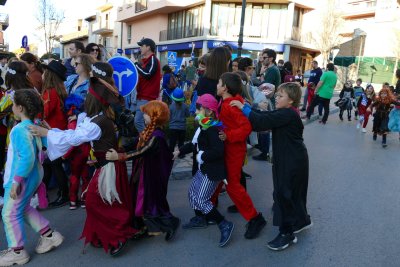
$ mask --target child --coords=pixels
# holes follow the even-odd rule
[[[315,95],[315,91],[316,85],[312,82],[311,82],[307,84],[308,95],[307,96],[307,104],[308,102],[307,110],[309,109],[312,101]]]
[[[389,84],[385,83],[382,88],[378,95],[378,96],[370,108],[366,110],[371,111],[373,107],[377,110],[374,115],[373,128],[373,140],[376,141],[377,139],[377,134],[382,135],[382,147],[387,147],[386,140],[387,134],[389,130],[388,127],[389,114],[391,109],[391,105],[395,102],[395,98],[389,88]]]
[[[40,254],[45,253],[61,245],[64,238],[59,232],[53,231],[50,227],[49,222],[36,210],[30,206],[30,201],[42,180],[41,176],[43,171],[38,155],[41,148],[39,143],[40,139],[33,137],[29,130],[29,126],[34,125],[33,121],[37,114],[43,111],[43,103],[37,91],[33,89],[20,89],[14,93],[12,110],[16,119],[21,120],[21,122],[13,128],[10,134],[10,143],[8,151],[4,177],[5,199],[2,214],[3,221],[9,248],[8,250],[2,252],[0,259],[0,266],[10,266],[14,264],[24,264],[28,262],[30,258],[27,252],[24,248],[25,240],[25,235],[24,222],[28,223],[35,231],[41,234],[40,239],[36,248],[36,252]]]
[[[308,214],[306,204],[307,200],[308,178],[308,172],[309,166],[307,150],[303,141],[303,131],[304,127],[300,118],[298,108],[301,96],[301,87],[296,83],[284,83],[278,89],[276,96],[276,110],[271,112],[264,112],[260,113],[243,104],[239,101],[232,101],[231,105],[239,108],[250,120],[253,129],[260,131],[272,129],[272,147],[274,155],[273,160],[273,178],[274,190],[273,194],[274,202],[274,225],[279,227],[279,233],[275,239],[268,243],[268,247],[272,250],[282,250],[288,247],[289,245],[297,242],[296,234],[312,226],[312,223]]]
[[[362,79],[360,78],[359,77],[356,81],[356,86],[354,86],[354,102],[355,112],[354,110],[355,116],[355,120],[358,120],[358,116],[359,114],[357,106],[357,102],[358,103],[361,96],[364,92],[364,88],[361,85],[362,83]]]
[[[154,100],[149,102],[140,108],[144,115],[145,122],[147,126],[141,134],[139,140],[132,145],[135,151],[118,154],[115,150],[110,150],[106,155],[106,160],[118,160],[123,161],[134,158],[131,181],[131,186],[133,189],[134,217],[134,224],[143,230],[147,229],[149,235],[159,235],[166,232],[165,240],[169,241],[173,238],[180,223],[179,219],[171,214],[167,198],[168,181],[171,173],[173,161],[173,155],[169,148],[162,127],[169,121],[169,112],[168,107],[164,102]]]
[[[177,143],[179,148],[184,144],[186,132],[186,118],[190,116],[188,106],[183,102],[185,101],[184,94],[183,90],[181,88],[177,88],[171,93],[171,98],[173,101],[169,107],[170,112],[169,131],[169,146],[171,151],[173,152]]]
[[[362,93],[357,103],[357,107],[359,116],[359,121],[357,124],[357,129],[359,129],[362,123],[362,132],[366,134],[366,127],[368,123],[369,117],[371,113],[368,110],[375,98],[375,94],[373,86],[370,83],[366,88],[365,92]]]
[[[90,81],[90,86],[85,101],[85,113],[79,114],[76,130],[69,130],[61,131],[57,129],[47,129],[35,126],[30,127],[33,134],[41,136],[47,136],[48,143],[47,150],[50,161],[63,155],[73,146],[77,146],[90,141],[97,160],[95,165],[96,169],[85,193],[86,213],[86,220],[81,238],[85,238],[85,244],[90,243],[96,247],[103,247],[106,252],[110,251],[111,257],[119,254],[128,240],[138,231],[132,227],[132,216],[133,212],[131,191],[129,185],[125,163],[117,161],[110,161],[105,158],[108,150],[117,148],[117,141],[113,119],[113,114],[110,105],[120,102],[118,92],[110,85],[98,78],[92,77]]]
[[[67,96],[67,93],[63,81],[65,80],[66,68],[61,63],[56,60],[52,60],[48,65],[43,65],[45,69],[43,76],[43,85],[42,98],[44,102],[44,111],[41,118],[46,121],[51,128],[56,128],[62,130],[67,129],[67,118],[64,112],[64,101]],[[64,205],[68,202],[68,194],[69,190],[68,185],[68,178],[64,170],[62,157],[61,157],[52,161],[46,159],[43,164],[44,172],[43,180],[47,187],[50,182],[52,175],[56,176],[59,196],[54,202],[50,203],[50,207],[60,207]]]
[[[347,110],[348,120],[349,121],[351,121],[352,100],[353,98],[354,100],[354,90],[350,81],[347,81],[344,86],[339,95],[339,97],[341,100],[341,104],[339,105],[340,109],[339,116],[340,120],[343,121],[343,116],[344,110]]]
[[[217,119],[218,107],[218,102],[211,94],[204,94],[198,98],[196,105],[197,107],[197,114],[196,119],[200,126],[197,130],[191,143],[186,144],[174,152],[174,157],[191,152],[193,152],[193,170],[194,176],[188,193],[190,205],[194,210],[196,216],[190,219],[189,223],[183,225],[183,229],[190,229],[203,228],[207,227],[207,222],[206,218],[217,223],[221,233],[219,245],[221,247],[225,246],[229,241],[234,228],[234,224],[224,219],[224,218],[210,200],[220,182],[226,178],[226,172],[224,164],[224,144],[219,138],[219,130],[222,125]]]
[[[256,238],[260,232],[266,225],[266,221],[262,215],[256,210],[250,197],[243,186],[240,183],[242,166],[247,152],[246,143],[247,138],[252,130],[250,123],[240,111],[230,106],[231,100],[237,100],[243,103],[244,101],[241,96],[242,86],[242,81],[239,75],[234,73],[223,73],[220,78],[217,87],[217,94],[222,98],[222,102],[220,115],[220,119],[224,125],[223,132],[220,132],[220,137],[224,142],[224,159],[227,172],[227,179],[228,183],[226,189],[230,197],[245,220],[248,221],[245,238],[250,239]]]

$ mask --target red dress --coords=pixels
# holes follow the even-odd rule
[[[56,128],[62,130],[67,129],[67,118],[64,112],[63,107],[63,102],[60,98],[55,88],[44,89],[42,96],[44,104],[43,118],[52,128]]]

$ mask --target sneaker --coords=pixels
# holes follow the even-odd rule
[[[69,209],[72,210],[76,210],[77,208],[77,203],[76,202],[72,202],[71,200]]]
[[[246,224],[246,228],[247,228],[244,236],[245,236],[246,239],[252,239],[256,238],[267,223],[261,213],[260,212],[257,216],[252,219]]]
[[[220,228],[221,235],[220,239],[219,244],[220,247],[224,247],[229,241],[231,237],[232,233],[234,229],[234,224],[224,219],[219,225],[218,223],[219,230]]]
[[[0,266],[11,266],[15,264],[20,265],[26,264],[30,259],[30,257],[25,249],[20,250],[16,252],[12,249],[6,249],[8,250],[1,251],[0,254]]]
[[[385,148],[387,147],[387,144],[386,143],[382,143],[382,147]]]
[[[313,223],[310,219],[310,221],[302,225],[295,225],[293,230],[295,231],[293,233],[297,234],[303,231],[304,230],[311,228],[313,225]]]
[[[55,231],[53,231],[51,235],[52,236],[47,237],[43,236],[40,237],[38,244],[36,248],[36,252],[39,254],[42,254],[51,251],[52,249],[57,247],[61,245],[64,239],[64,238],[59,232]]]
[[[80,205],[82,209],[85,209],[86,207],[84,199],[83,201],[82,199]]]
[[[262,153],[256,156],[251,157],[255,160],[260,161],[268,161],[269,159],[269,154]]]
[[[120,242],[119,240],[118,245],[116,248],[111,248],[110,251],[110,255],[113,256],[117,256],[125,246],[126,244],[126,242]]]
[[[297,237],[293,234],[283,234],[279,233],[275,239],[267,243],[268,248],[272,250],[277,251],[283,250],[289,247],[289,245],[297,243]]]
[[[171,225],[172,223],[172,228],[168,231],[166,233],[165,239],[166,241],[170,241],[174,238],[178,228],[179,228],[180,223],[180,219],[176,217],[174,217],[170,220],[172,220]]]
[[[204,216],[195,216],[190,219],[190,221],[182,226],[183,229],[200,229],[207,228],[207,222]]]
[[[239,212],[237,206],[236,205],[232,205],[227,208],[228,213],[238,213]]]
[[[207,225],[215,225],[218,223],[214,220],[210,219],[207,220]]]
[[[49,206],[51,208],[57,208],[65,206],[67,203],[68,205],[69,200],[68,198],[60,197],[58,197],[58,199],[50,203]]]
[[[366,133],[366,131],[367,133],[366,128],[362,128],[362,133]]]

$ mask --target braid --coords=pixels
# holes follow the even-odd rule
[[[36,90],[32,89],[21,89],[16,91],[15,90],[14,98],[14,102],[18,105],[24,107],[26,115],[32,120],[38,115],[36,114],[43,112],[43,102],[40,96]]]
[[[145,144],[150,138],[154,131],[157,125],[156,126],[157,117],[152,117],[151,120],[150,124],[148,124],[144,130],[140,135],[140,137],[137,148],[138,149],[142,148]]]

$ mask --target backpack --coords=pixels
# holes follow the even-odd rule
[[[178,86],[178,82],[174,74],[172,74],[171,72],[169,82],[168,84],[168,88],[172,90],[173,89],[174,89]]]

